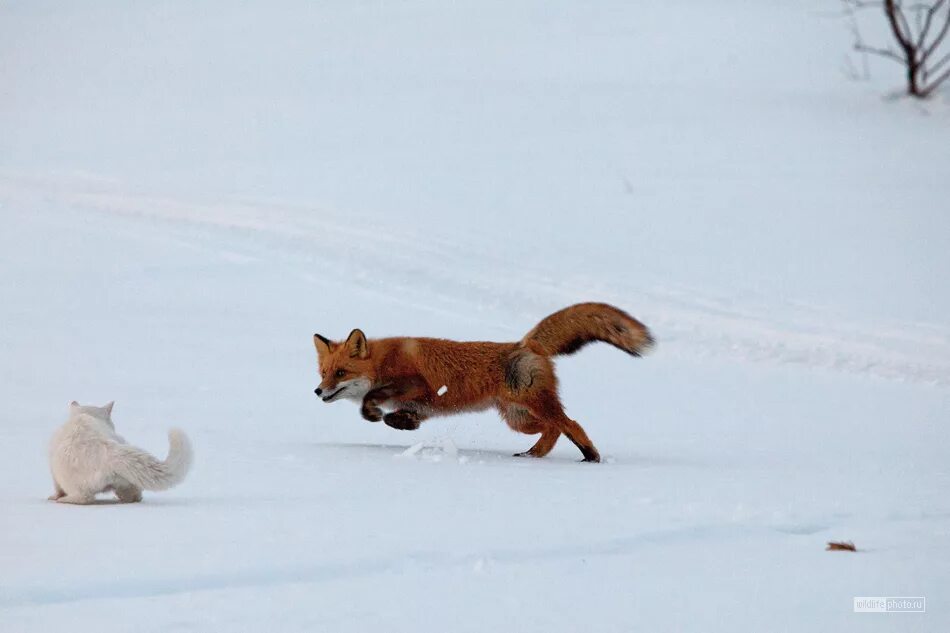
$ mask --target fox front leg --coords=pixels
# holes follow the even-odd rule
[[[371,422],[380,422],[383,418],[383,413],[380,407],[368,398],[369,393],[363,400],[361,408],[361,414],[364,419]]]
[[[415,430],[419,428],[424,417],[416,411],[402,409],[386,414],[383,418],[384,423],[392,428],[400,430]]]
[[[393,382],[371,390],[364,397],[361,409],[361,413],[364,419],[373,422],[385,421],[388,416],[384,416],[380,406],[383,402],[392,401],[398,401],[405,402],[426,399],[428,392],[428,388],[424,380],[418,376],[411,376],[393,381]],[[401,411],[396,411],[389,415],[407,412]],[[417,422],[413,428],[418,428]]]
[[[388,400],[402,393],[395,385],[386,385],[384,386],[370,390],[364,397],[361,408],[361,414],[364,419],[371,422],[378,422],[383,420],[383,413],[379,405]]]

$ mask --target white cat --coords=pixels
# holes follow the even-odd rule
[[[114,401],[102,407],[82,406],[74,401],[69,406],[69,419],[53,435],[50,445],[50,465],[55,491],[48,499],[63,503],[88,504],[93,502],[97,493],[113,491],[121,502],[128,503],[142,501],[142,490],[163,490],[175,486],[185,478],[192,461],[192,450],[189,440],[182,431],[175,429],[169,431],[170,448],[167,459],[163,462],[144,451],[129,445],[116,433],[111,417]]]

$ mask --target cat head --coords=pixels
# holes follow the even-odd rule
[[[71,418],[83,414],[93,417],[111,422],[111,414],[115,403],[112,401],[103,406],[81,405],[77,401],[72,401],[69,405],[69,411]]]

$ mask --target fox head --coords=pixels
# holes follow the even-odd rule
[[[354,329],[343,343],[332,341],[318,334],[314,334],[314,344],[317,351],[320,375],[322,380],[314,392],[325,402],[331,402],[344,398],[360,401],[376,382],[376,371],[370,356],[371,350],[364,333],[358,329]]]

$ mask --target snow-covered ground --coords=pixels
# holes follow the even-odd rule
[[[924,105],[884,97],[901,83],[896,69],[872,59],[872,81],[850,82],[841,71],[850,38],[834,2],[327,2],[225,3],[0,2],[0,514],[0,631],[369,631],[652,631],[821,630],[944,631],[950,628],[950,184],[947,168],[950,110],[945,94]],[[564,401],[607,459],[587,465],[565,439],[544,461],[512,458],[535,439],[510,432],[492,412],[430,421],[414,433],[365,422],[351,403],[324,405],[311,392],[318,381],[311,334],[421,335],[514,341],[551,311],[582,299],[614,302],[652,326],[660,344],[642,361],[600,345],[558,362]],[[168,426],[183,426],[195,443],[196,465],[183,486],[133,505],[64,506],[50,503],[45,444],[72,399],[94,403],[116,399],[116,428],[132,442],[164,456]],[[927,614],[854,614],[854,596],[926,596]],[[824,552],[826,540],[854,540],[858,554]]]

